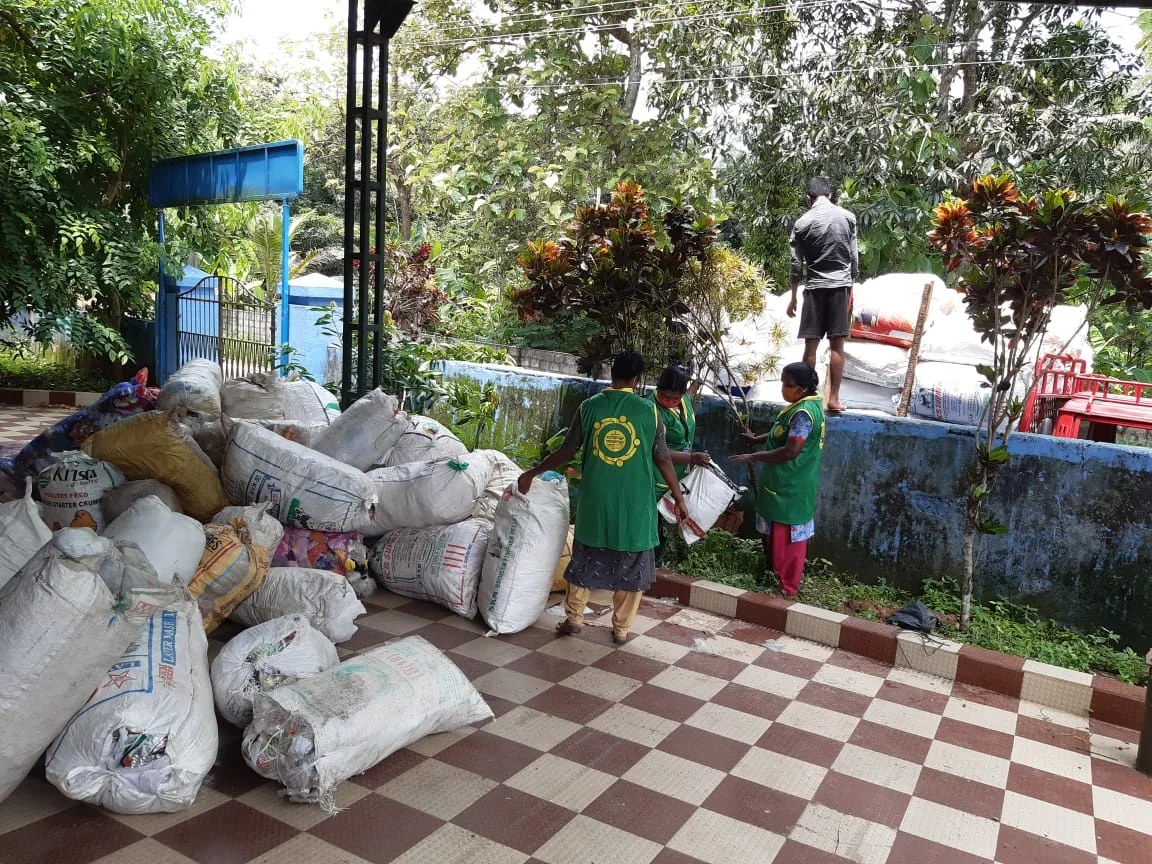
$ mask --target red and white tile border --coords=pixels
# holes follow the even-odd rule
[[[856,653],[895,666],[904,667],[1083,716],[1137,730],[1143,725],[1145,689],[1103,676],[1084,673],[937,638],[926,639],[898,628],[811,606],[660,570],[649,596],[675,599],[683,605],[718,613],[794,636]]]
[[[27,408],[46,406],[77,407],[85,407],[94,403],[101,397],[102,393],[78,391],[58,391],[0,388],[0,405],[19,406]]]

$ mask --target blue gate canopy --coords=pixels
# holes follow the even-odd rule
[[[279,142],[181,157],[160,162],[152,167],[149,177],[149,205],[156,209],[189,205],[236,203],[246,201],[281,200],[296,197],[303,192],[303,146],[298,140]]]

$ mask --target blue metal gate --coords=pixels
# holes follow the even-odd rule
[[[182,291],[178,297],[178,361],[180,365],[194,358],[214,360],[220,364],[225,380],[275,368],[277,364],[276,349],[276,306],[259,298],[237,280],[227,276],[210,276],[201,280],[192,288]]]

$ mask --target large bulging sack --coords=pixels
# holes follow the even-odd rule
[[[274,372],[262,372],[225,382],[221,390],[221,402],[224,415],[232,418],[265,421],[329,425],[340,413],[339,406],[334,396],[318,384],[305,381],[284,381]]]
[[[255,696],[254,719],[245,734],[242,749],[245,760],[259,775],[282,782],[290,800],[333,806],[333,792],[341,782],[376,765],[391,754],[431,734],[445,732],[492,718],[492,711],[461,671],[441,652],[421,637],[411,636],[352,658],[321,674]]]
[[[466,454],[468,450],[455,434],[434,419],[418,415],[411,415],[408,428],[404,431],[381,464],[386,468],[411,462],[426,461]]]
[[[376,485],[360,471],[313,450],[280,437],[273,432],[248,423],[237,422],[232,427],[222,469],[225,491],[234,504],[245,505],[270,502],[269,513],[284,525],[331,532],[359,530],[361,525],[371,525],[377,498]]]
[[[906,274],[896,273],[878,276],[854,287],[852,294],[852,315],[850,335],[854,338],[880,342],[907,348],[912,345],[925,285],[930,282],[933,286],[929,310],[930,316],[945,296],[945,285],[935,274]]]
[[[409,418],[399,407],[397,399],[378,388],[356,401],[326,429],[313,436],[310,446],[319,452],[361,471],[366,471],[374,465],[384,464],[393,448],[410,426]]]
[[[884,387],[850,379],[844,377],[840,391],[841,401],[847,409],[879,411],[891,414],[896,414],[903,387]]]
[[[462,456],[372,470],[366,475],[374,484],[379,502],[376,508],[375,519],[358,527],[366,537],[373,537],[402,528],[419,528],[454,524],[468,518],[484,494],[492,472],[492,459],[485,450]]]
[[[721,340],[728,359],[728,368],[715,370],[719,379],[716,383],[723,387],[751,387],[765,381],[777,379],[783,366],[803,355],[803,341],[797,338],[799,317],[789,318],[786,313],[789,297],[768,294],[764,299],[764,310],[760,313],[729,324]]]
[[[115,540],[135,543],[145,554],[155,570],[159,581],[168,585],[175,580],[184,585],[190,584],[195,576],[205,549],[206,538],[203,527],[194,519],[171,511],[158,497],[150,496],[138,501],[108,525],[102,535]]]
[[[326,570],[346,576],[367,567],[368,553],[363,536],[360,532],[329,533],[298,528],[286,528],[273,556],[273,567],[294,567]]]
[[[185,513],[202,522],[209,520],[215,513],[228,504],[215,467],[187,430],[182,427],[173,413],[155,411],[128,419],[89,438],[84,445],[85,452],[94,458],[106,460],[121,469],[129,480],[158,480],[172,488],[179,498]]]
[[[187,362],[171,375],[159,393],[158,406],[163,411],[180,409],[193,414],[220,415],[222,411],[220,392],[223,382],[223,376],[219,364],[213,361],[204,359],[194,359]]]
[[[156,480],[140,480],[136,481],[128,481],[107,492],[102,501],[102,509],[105,520],[110,524],[138,501],[151,496],[158,498],[173,513],[183,513],[178,495],[168,486]]]
[[[845,343],[844,351],[845,357],[844,378],[888,388],[902,388],[908,368],[908,350],[898,346],[874,342],[852,340]]]
[[[105,493],[126,481],[124,474],[114,465],[77,452],[67,454],[56,463],[41,471],[37,478],[43,518],[52,530],[67,528],[88,528],[100,533],[106,525],[102,504]]]
[[[494,520],[497,507],[508,487],[516,483],[523,470],[509,457],[500,451],[490,450],[484,452],[491,458],[492,470],[482,498],[478,499],[471,514],[471,518],[485,519],[490,522]]]
[[[270,557],[267,549],[252,542],[247,531],[230,526],[210,524],[205,526],[205,550],[188,589],[193,598],[197,600],[202,614],[205,632],[210,634],[235,610],[238,605],[260,587],[268,574]]]
[[[987,379],[973,367],[955,364],[932,363],[917,364],[910,406],[912,412],[920,416],[955,424],[974,425],[978,423],[991,396],[992,388]]]
[[[374,546],[369,559],[369,569],[381,586],[401,596],[437,603],[468,619],[474,618],[477,610],[476,595],[488,541],[489,524],[480,520],[469,520],[452,526],[420,529],[401,529],[389,535]]]
[[[252,721],[252,700],[256,694],[318,674],[340,664],[337,650],[330,640],[311,626],[303,615],[290,615],[273,619],[251,627],[234,636],[221,650],[211,665],[211,682],[216,706],[222,716],[233,725],[244,728]]]
[[[268,501],[260,504],[249,506],[228,506],[212,517],[212,524],[231,526],[239,531],[243,529],[247,530],[251,541],[267,550],[271,560],[284,535],[285,529],[268,511],[271,505]]]
[[[61,529],[0,591],[0,727],[7,733],[0,737],[0,802],[10,795],[105,676],[110,665],[122,654],[147,619],[177,598],[172,588],[156,584],[154,572],[140,550],[97,536],[91,529]]]
[[[196,603],[185,600],[153,615],[116,663],[112,664],[84,706],[73,715],[46,755],[46,778],[66,796],[124,814],[174,812],[190,808],[217,756],[218,736],[207,657],[207,641]]]
[[[681,481],[681,489],[688,511],[688,518],[680,528],[682,537],[688,546],[703,538],[716,523],[722,513],[734,504],[740,494],[740,489],[718,468],[712,465],[694,466]],[[669,523],[676,524],[675,502],[670,492],[666,493],[658,503],[658,513]]]
[[[0,589],[43,547],[52,539],[52,531],[40,516],[39,510],[32,496],[32,480],[28,477],[25,482],[25,495],[16,501],[0,504]]]
[[[346,578],[331,571],[291,567],[273,567],[259,588],[236,607],[231,615],[232,619],[242,624],[250,626],[288,615],[302,615],[318,630],[334,643],[344,642],[352,638],[357,630],[355,619],[367,611]]]
[[[1045,334],[1033,350],[1033,360],[1028,371],[1033,372],[1037,361],[1045,354],[1054,354],[1068,356],[1085,361],[1087,372],[1093,371],[1094,351],[1089,340],[1089,326],[1087,322],[1088,307],[1084,305],[1061,305],[1053,308]]]
[[[970,365],[993,365],[993,344],[982,340],[981,336],[974,328],[972,319],[967,312],[962,294],[955,291],[947,291],[942,293],[938,304],[934,310],[921,342],[919,353],[919,362],[937,362]]]
[[[567,485],[561,476],[553,472],[548,472],[534,479],[528,494],[524,496],[514,487],[507,490],[498,508],[489,541],[478,592],[478,610],[494,634],[519,633],[533,624],[546,606],[557,564],[563,550],[569,527],[569,501]]]

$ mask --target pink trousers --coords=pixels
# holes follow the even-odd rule
[[[772,522],[770,535],[763,535],[763,542],[773,569],[776,573],[784,593],[790,597],[794,596],[799,590],[802,579],[807,549],[807,541],[791,542],[791,532],[792,526],[780,523]]]

